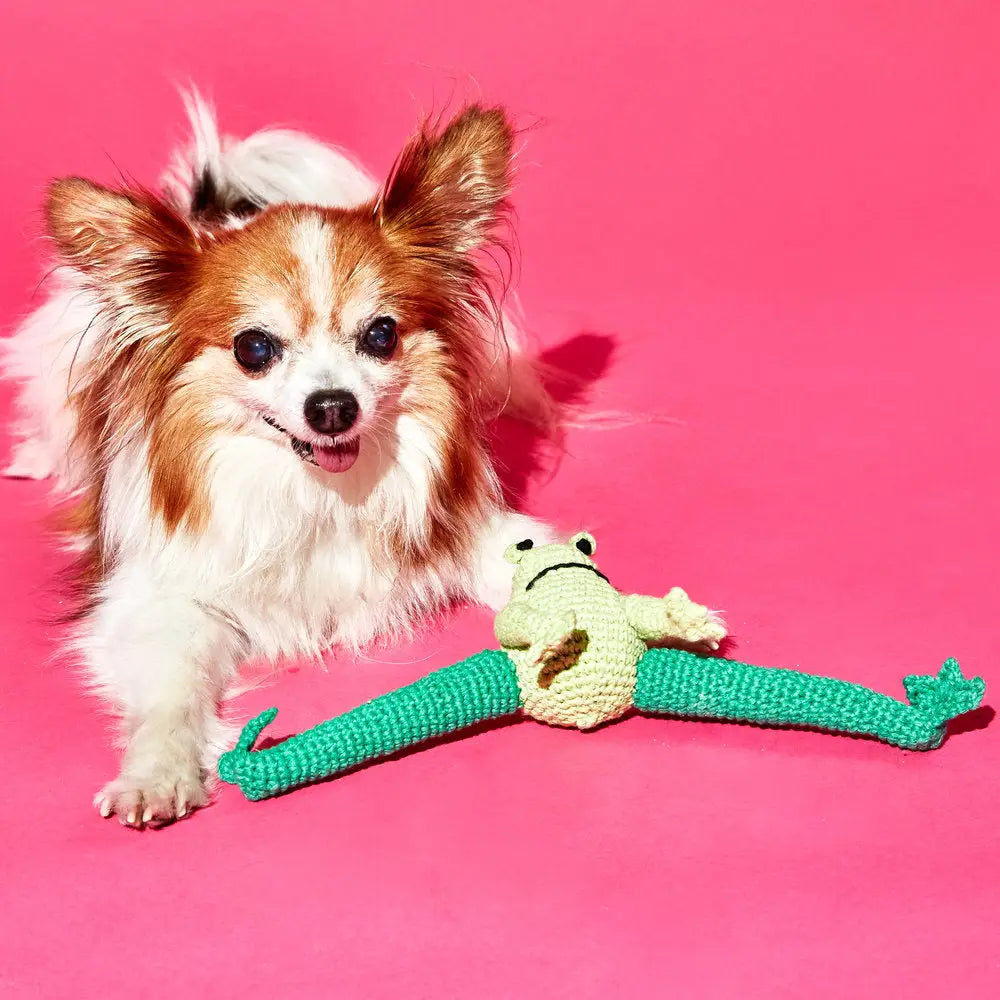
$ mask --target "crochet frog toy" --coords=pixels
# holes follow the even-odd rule
[[[965,678],[955,660],[948,659],[937,675],[909,675],[903,681],[908,703],[849,682],[786,669],[761,667],[677,648],[647,648],[649,642],[672,640],[713,649],[726,632],[718,619],[676,587],[663,598],[619,594],[593,561],[594,539],[582,532],[565,545],[519,542],[506,553],[516,564],[512,599],[496,618],[496,634],[504,649],[483,651],[267,748],[253,749],[259,734],[277,715],[273,708],[247,723],[234,749],[220,758],[219,774],[224,781],[238,785],[248,799],[262,799],[334,775],[430,739],[486,720],[523,713],[545,723],[588,729],[618,717],[632,707],[644,713],[812,728],[871,737],[903,748],[925,750],[941,746],[949,719],[979,707],[986,686],[980,677]]]
[[[620,716],[633,706],[638,667],[649,642],[671,640],[717,649],[726,632],[722,621],[692,600],[677,586],[663,598],[619,594],[591,558],[597,546],[591,534],[579,533],[567,545],[551,544],[535,548],[530,538],[510,547],[504,556],[516,565],[511,602],[496,616],[495,634],[515,665],[523,713],[545,723],[589,729]]]

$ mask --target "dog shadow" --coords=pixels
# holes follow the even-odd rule
[[[530,423],[524,420],[502,415],[492,425],[490,446],[504,499],[514,510],[521,510],[529,484],[540,478],[548,479],[555,475],[564,452],[565,424],[589,402],[592,388],[605,376],[614,359],[617,343],[614,337],[589,331],[583,331],[540,353],[535,361],[541,383],[553,403],[555,419],[548,423]]]

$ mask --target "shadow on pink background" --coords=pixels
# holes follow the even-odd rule
[[[29,307],[42,268],[37,205],[48,178],[64,173],[152,182],[184,125],[172,83],[193,78],[215,97],[225,127],[239,134],[273,121],[304,127],[351,149],[382,173],[421,112],[477,93],[509,105],[529,128],[520,162],[521,300],[542,347],[591,378],[586,407],[638,415],[627,429],[573,430],[558,470],[524,457],[530,442],[507,440],[511,478],[534,512],[597,533],[602,567],[623,587],[657,593],[676,583],[728,614],[739,658],[841,676],[900,696],[903,673],[933,671],[950,654],[996,689],[1000,275],[999,9],[992,3],[546,3],[296,4],[205,2],[150,6],[107,2],[8,4],[0,44],[4,197],[0,202],[0,302],[5,325]],[[938,752],[912,755],[876,744],[807,733],[635,718],[587,736],[528,724],[500,727],[259,805],[226,787],[211,808],[163,833],[138,835],[97,819],[88,802],[116,765],[102,726],[69,669],[48,662],[54,639],[41,619],[56,558],[44,543],[40,485],[0,481],[5,657],[0,745],[6,785],[0,804],[0,995],[14,997],[154,996],[521,997],[995,997],[1000,979],[997,922],[999,727],[983,712]],[[493,642],[487,613],[459,608],[412,643],[294,671],[237,702],[242,716],[279,703],[279,731],[295,731]]]

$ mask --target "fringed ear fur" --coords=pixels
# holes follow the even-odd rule
[[[45,209],[48,231],[65,262],[100,282],[112,282],[132,286],[153,283],[179,276],[198,248],[196,237],[189,225],[171,209],[152,196],[144,193],[111,190],[74,176],[54,182],[49,189]]]
[[[469,106],[437,134],[426,125],[404,148],[378,202],[377,213],[381,226],[391,235],[401,235],[412,243],[438,254],[467,254],[490,241],[492,229],[503,214],[510,189],[514,131],[503,109]]]

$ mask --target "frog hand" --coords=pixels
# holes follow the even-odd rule
[[[693,602],[681,587],[673,587],[663,599],[666,614],[671,626],[671,635],[685,642],[707,646],[710,650],[718,650],[720,641],[727,636],[726,625],[718,613],[710,611],[704,606]]]

